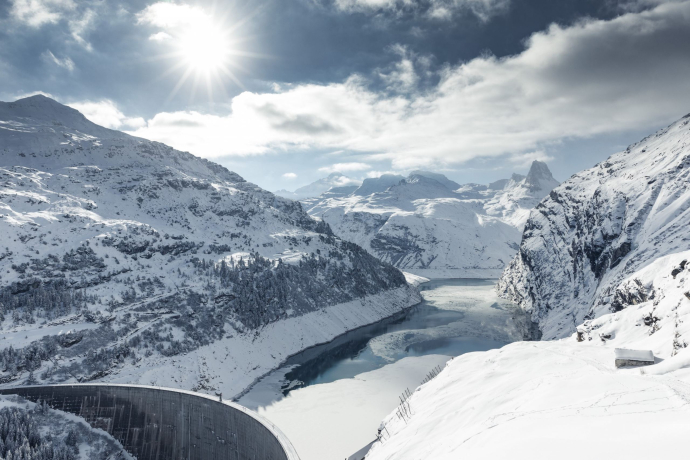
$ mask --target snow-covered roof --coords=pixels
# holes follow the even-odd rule
[[[653,362],[654,358],[653,354],[651,350],[634,350],[619,348],[615,348],[615,355],[616,359],[623,359],[639,361]]]

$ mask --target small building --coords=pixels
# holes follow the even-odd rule
[[[617,368],[628,366],[637,366],[654,364],[654,356],[652,350],[634,350],[619,348],[614,349],[615,355],[615,364]]]

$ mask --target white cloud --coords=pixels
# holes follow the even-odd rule
[[[72,0],[12,0],[12,7],[9,14],[16,20],[32,27],[39,27],[48,23],[56,23],[62,19],[63,15],[75,9],[77,4]]]
[[[344,172],[364,171],[372,168],[369,164],[356,162],[349,162],[347,163],[338,163],[328,166],[319,168],[318,170],[323,173]]]
[[[55,56],[50,50],[46,50],[42,55],[43,59],[67,70],[71,72],[75,69],[75,65],[73,61],[69,57],[65,57],[61,59]]]
[[[389,170],[385,171],[380,171],[376,170],[374,171],[369,171],[366,173],[366,177],[369,178],[378,178],[382,176],[387,174],[390,175],[407,175],[407,171],[393,171]]]
[[[534,150],[536,151],[521,153],[521,154],[509,157],[508,159],[514,167],[519,168],[528,168],[531,164],[535,160],[548,163],[555,160],[555,158],[542,150]]]
[[[163,2],[158,2],[148,6],[143,10],[137,14],[137,19],[140,24],[147,24],[166,29],[170,28],[174,29],[180,27],[199,24],[201,22],[211,22],[211,18],[200,8],[188,5]]]
[[[416,56],[410,52],[408,48],[400,45],[394,45],[391,49],[392,52],[400,56],[400,60],[393,64],[391,69],[383,70],[378,70],[378,75],[385,84],[389,90],[404,92],[414,90],[420,79],[415,66],[415,62]]]
[[[34,28],[39,28],[47,24],[55,24],[62,21],[66,21],[73,40],[88,50],[93,49],[85,36],[92,28],[97,15],[95,11],[85,5],[92,4],[88,2],[76,2],[72,0],[11,0],[12,4],[10,11],[10,16],[19,23]]]
[[[376,14],[380,12],[387,12],[397,16],[405,12],[418,13],[431,19],[442,20],[451,20],[455,14],[471,13],[475,15],[482,21],[486,21],[497,14],[505,12],[510,4],[510,0],[335,0],[336,9],[347,12],[360,12]]]
[[[281,176],[287,179],[293,179],[297,178],[297,174],[290,172],[286,173],[285,173]]]
[[[159,41],[159,42],[168,40],[172,38],[173,37],[169,34],[165,32],[161,31],[161,32],[156,33],[149,36],[149,40],[155,41]]]
[[[93,28],[96,17],[96,13],[90,9],[86,9],[80,17],[73,17],[68,22],[69,29],[72,37],[76,42],[91,52],[93,46],[83,37]]]
[[[143,118],[137,117],[126,117],[117,107],[112,101],[106,99],[96,102],[88,101],[66,104],[69,106],[81,112],[86,118],[95,123],[104,127],[114,129],[135,129],[143,127],[146,123]]]
[[[14,93],[5,98],[5,100],[11,100],[13,101],[21,99],[40,94],[41,95],[48,97],[52,99],[56,99],[57,98],[50,93],[49,93],[41,91],[35,91],[31,92],[19,93]]]
[[[232,113],[225,117],[194,112],[160,113],[135,132],[139,136],[158,140],[203,156],[248,155],[299,149],[344,150],[366,154],[372,160],[390,160],[395,170],[459,164],[478,157],[515,156],[544,149],[551,143],[570,138],[651,128],[678,118],[688,112],[690,103],[690,54],[686,51],[690,38],[690,1],[661,4],[652,10],[628,13],[611,20],[587,20],[568,27],[555,25],[530,37],[520,54],[500,59],[490,56],[483,56],[442,71],[439,84],[422,92],[400,93],[378,93],[370,89],[365,78],[355,75],[341,83],[300,85],[277,88],[277,92],[261,94],[246,92],[232,99]]]

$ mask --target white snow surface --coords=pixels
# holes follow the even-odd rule
[[[312,183],[297,189],[293,192],[283,189],[276,191],[276,195],[295,200],[316,197],[332,189],[351,186],[359,186],[361,182],[346,176],[339,172],[335,172],[324,178],[320,179]]]
[[[441,355],[427,355],[419,357],[408,357],[378,369],[357,375],[353,378],[341,379],[334,382],[309,386],[291,391],[287,397],[272,405],[258,408],[257,412],[267,418],[284,432],[298,452],[302,460],[341,460],[349,456],[374,439],[380,420],[399,403],[398,397],[407,388],[415,388],[435,366],[444,365],[449,356]],[[299,422],[295,421],[295,413],[300,413]]]
[[[410,286],[394,290],[272,323],[257,331],[230,334],[223,339],[185,354],[171,357],[154,356],[134,366],[123,366],[99,381],[115,383],[130,383],[186,389],[214,394],[221,393],[226,400],[239,397],[242,392],[272,370],[280,366],[288,357],[312,346],[328,342],[350,330],[372,323],[393,315],[421,301],[418,291]]]
[[[385,420],[387,431],[382,442],[376,442],[366,460],[471,459],[579,459],[587,452],[596,452],[596,457],[637,459],[660,458],[678,458],[686,450],[690,404],[690,369],[685,368],[660,375],[641,374],[640,369],[615,369],[613,347],[599,344],[577,344],[573,338],[550,342],[517,342],[497,350],[466,354],[452,360],[436,378],[417,389],[409,401],[413,415],[407,423],[390,414]],[[652,372],[660,364],[643,369]]]
[[[358,244],[380,259],[408,272],[431,278],[457,278],[464,277],[491,278],[499,276],[517,250],[522,229],[531,209],[558,184],[544,163],[534,162],[527,177],[516,175],[496,189],[474,183],[461,186],[438,173],[415,171],[406,178],[387,174],[376,179],[366,179],[360,188],[347,195],[324,194],[318,198],[302,200],[308,213],[327,222],[338,236]]]

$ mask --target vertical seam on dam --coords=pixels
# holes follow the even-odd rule
[[[15,394],[34,402],[45,400],[51,407],[83,417],[92,427],[102,429],[119,441],[128,452],[140,460],[300,460],[295,449],[280,430],[264,418],[238,404],[220,401],[210,396],[189,391],[138,385],[98,384],[64,384],[58,385],[13,387],[0,389],[0,394]]]

